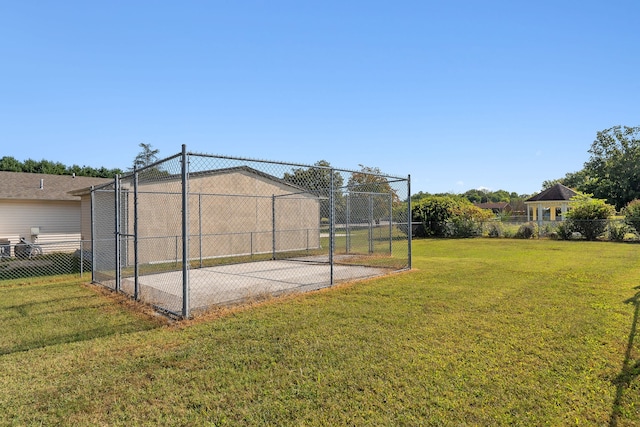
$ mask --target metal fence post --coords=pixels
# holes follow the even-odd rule
[[[184,143],[182,146],[182,203],[182,255],[183,301],[182,314],[184,318],[188,318],[190,315],[189,274],[189,225],[188,198],[189,187],[188,178],[188,157],[186,151],[186,146]]]
[[[91,279],[95,284],[96,278],[95,272],[96,268],[96,242],[95,215],[95,187],[91,185],[90,202],[90,210],[91,232]]]
[[[276,260],[276,210],[275,205],[276,197],[274,193],[272,196],[272,260]]]
[[[346,230],[346,234],[345,238],[346,244],[346,253],[350,253],[351,243],[351,226],[350,222],[351,208],[351,195],[349,191],[346,196],[346,222],[345,226]]]
[[[198,195],[198,215],[199,237],[199,267],[202,268],[203,266],[203,255],[202,246],[203,242],[202,225],[202,195],[200,192]]]
[[[407,226],[408,236],[408,268],[411,269],[412,267],[412,218],[411,195],[411,179],[409,174],[407,178],[407,190],[408,210],[408,214],[407,212],[408,217],[407,221],[408,227]]]
[[[369,252],[371,255],[374,251],[374,236],[373,229],[374,225],[373,204],[373,194],[369,194],[369,228],[368,232],[369,244]]]
[[[133,228],[134,238],[133,242],[134,246],[134,299],[139,301],[139,257],[138,234],[138,192],[139,176],[137,171],[134,166],[134,221]]]
[[[120,181],[120,176],[116,173],[114,180],[114,194],[115,216],[115,229],[114,233],[115,241],[115,291],[119,293],[121,286],[121,279],[120,256]]]
[[[334,175],[334,171],[335,170],[331,169],[330,179],[329,200],[329,250],[330,272],[330,285],[333,286],[334,284],[334,267],[335,223],[335,200]]]
[[[392,255],[393,247],[392,248],[393,238],[393,228],[392,224],[393,216],[393,193],[390,192],[389,195],[389,254]]]

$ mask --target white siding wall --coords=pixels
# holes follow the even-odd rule
[[[80,201],[41,201],[19,200],[0,200],[0,239],[9,239],[12,245],[18,243],[21,236],[31,240],[31,227],[39,227],[40,233],[37,242],[42,243],[65,240],[79,240],[81,229],[81,220]]]

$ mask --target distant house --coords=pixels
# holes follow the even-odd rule
[[[570,210],[571,204],[571,198],[577,195],[577,192],[561,184],[557,184],[525,200],[525,204],[527,207],[527,221],[551,221],[564,220],[566,213]]]
[[[9,240],[12,245],[18,243],[21,237],[31,241],[36,241],[41,244],[52,242],[68,240],[79,240],[89,237],[81,235],[81,202],[80,197],[69,194],[70,191],[95,185],[99,185],[111,181],[110,179],[64,175],[56,175],[0,171],[0,240]]]
[[[491,210],[494,214],[498,215],[506,213],[511,213],[512,209],[511,205],[507,202],[489,202],[487,203],[474,203],[475,206],[482,209],[486,209]]]

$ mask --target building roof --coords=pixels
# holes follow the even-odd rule
[[[579,193],[561,184],[555,184],[555,185],[529,198],[524,202],[551,201],[568,201]]]
[[[77,201],[80,197],[69,194],[70,191],[102,184],[112,181],[112,179],[104,178],[86,177],[67,175],[57,175],[30,173],[0,171],[0,199],[37,200]]]
[[[484,203],[474,203],[475,206],[480,208],[483,209],[497,209],[502,210],[506,209],[509,205],[509,203],[507,202],[486,202]]]
[[[299,186],[280,178],[245,165],[241,165],[243,166],[238,166],[226,168],[193,172],[189,174],[190,177],[195,178],[233,173],[240,172],[244,172],[262,177],[269,180],[291,187],[295,188],[299,190],[305,190]]]
[[[189,173],[189,179],[205,178],[211,176],[242,172],[258,176],[282,185],[290,187],[298,192],[312,194],[314,193],[298,185],[289,182],[277,177],[247,166],[236,166],[227,168],[199,171]],[[181,174],[160,174],[152,178],[144,177],[139,185],[152,184],[170,181],[179,181],[183,178]],[[80,196],[88,194],[91,192],[90,186],[104,184],[114,181],[110,179],[97,184],[86,185],[73,190],[71,194],[75,196]],[[129,179],[133,176],[129,174],[123,177]]]

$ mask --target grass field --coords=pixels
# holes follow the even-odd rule
[[[640,305],[640,246],[633,244],[496,239],[414,240],[413,271],[297,296],[271,300],[251,307],[222,311],[178,324],[169,324],[157,316],[133,311],[132,304],[65,277],[53,280],[0,282],[0,317],[2,328],[0,355],[0,425],[523,425],[585,425],[640,426],[640,335],[637,330]]]

